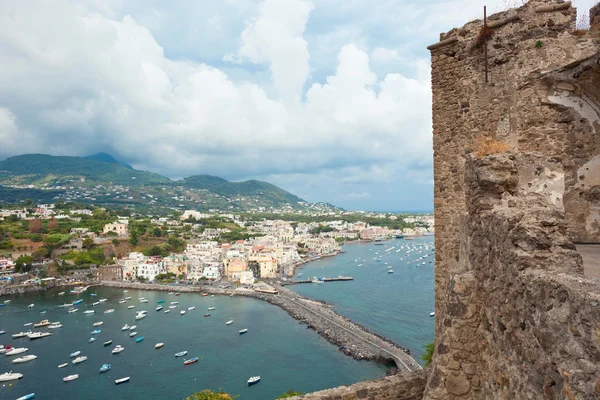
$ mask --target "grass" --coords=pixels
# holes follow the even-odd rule
[[[503,153],[507,152],[510,148],[509,144],[504,141],[497,140],[493,137],[489,136],[481,136],[476,140],[474,152],[477,157],[481,157],[493,154]]]

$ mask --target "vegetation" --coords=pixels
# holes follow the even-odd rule
[[[426,367],[431,363],[434,350],[434,342],[430,342],[424,346],[425,352],[421,357],[425,362],[425,367]]]
[[[203,390],[203,391],[195,393],[185,399],[186,400],[232,400],[238,396],[233,397],[230,395],[220,390],[216,392],[209,390]]]
[[[277,400],[287,398],[289,398],[301,395],[303,394],[302,392],[298,392],[294,391],[291,389],[290,389],[284,393],[278,397],[277,396]]]
[[[34,259],[32,256],[20,256],[15,262],[15,271],[18,272],[28,272],[31,270]]]
[[[93,265],[100,265],[104,264],[106,259],[102,248],[96,248],[80,252],[71,250],[62,256],[63,259],[72,261],[78,266]]]
[[[311,234],[318,234],[322,232],[330,232],[334,231],[334,228],[330,226],[319,225],[319,226],[315,228],[310,231]]]
[[[481,157],[493,154],[504,153],[508,151],[510,147],[507,142],[502,141],[498,140],[493,137],[489,136],[481,136],[476,140],[474,152],[477,157]]]
[[[45,190],[29,188],[15,188],[3,186],[0,185],[0,198],[2,203],[10,204],[23,202],[28,199],[32,199],[39,203],[48,203],[54,201],[55,198],[65,193],[65,190]],[[0,172],[0,181],[3,175]]]

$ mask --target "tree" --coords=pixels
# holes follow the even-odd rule
[[[152,231],[152,236],[157,237],[158,237],[162,236],[163,232],[162,231],[159,227],[154,227]]]
[[[36,219],[29,221],[28,228],[30,233],[39,233],[42,229],[42,224],[41,220],[37,219]]]
[[[134,232],[131,232],[129,241],[132,246],[137,246],[138,242],[139,242],[138,237],[138,235],[136,231],[132,231]]]
[[[31,256],[20,256],[15,262],[15,271],[18,272],[28,272],[31,270],[34,260],[35,259]]]
[[[102,209],[98,208],[99,209],[95,209],[92,214],[92,218],[96,220],[106,220],[108,217],[108,215],[106,211]]]
[[[302,395],[304,393],[300,392],[296,392],[291,389],[289,389],[289,390],[285,392],[277,398],[277,400],[280,399],[289,398]]]
[[[425,349],[425,353],[420,357],[425,361],[425,367],[426,367],[431,363],[434,350],[434,342],[431,342],[422,347],[426,348]]]
[[[203,391],[195,393],[186,398],[185,400],[231,400],[235,398],[230,395],[221,391],[214,392],[210,390],[203,390]]]
[[[95,245],[94,240],[88,237],[83,240],[82,247],[88,250],[94,247]]]
[[[58,226],[58,221],[54,218],[48,222],[48,228],[49,230],[53,230],[57,228]]]

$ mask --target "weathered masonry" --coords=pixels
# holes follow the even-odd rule
[[[485,30],[482,19],[440,35],[440,42],[430,46],[432,66],[436,239],[436,342],[432,365],[424,371],[304,395],[305,399],[411,399],[600,399],[600,281],[590,277],[594,272],[588,260],[600,262],[600,250],[580,244],[600,242],[600,6],[590,10],[591,30],[575,30],[577,14],[570,2],[554,0],[531,0],[525,6],[489,16]]]

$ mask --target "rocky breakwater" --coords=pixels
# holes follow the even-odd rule
[[[250,297],[266,301],[283,309],[294,318],[314,330],[329,342],[335,345],[344,353],[358,360],[372,360],[384,362],[395,362],[399,371],[406,373],[423,369],[409,354],[408,350],[402,348],[390,340],[382,337],[338,314],[325,304],[305,298],[292,291],[278,286],[278,294],[259,293],[251,290],[239,289],[220,289],[207,286],[179,286],[122,282],[102,282],[102,285],[111,287],[144,290],[175,291],[183,293],[200,292],[218,295],[230,295]]]

